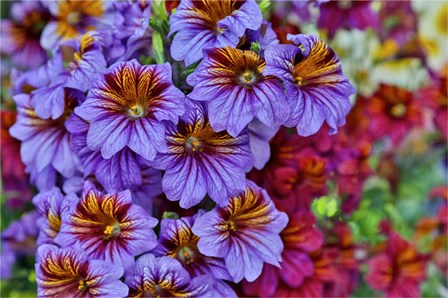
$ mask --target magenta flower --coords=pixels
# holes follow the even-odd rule
[[[198,246],[200,252],[206,256],[215,257],[224,257],[227,268],[234,282],[240,282],[244,277],[249,281],[253,281],[261,274],[264,263],[280,266],[283,244],[279,234],[287,226],[288,218],[286,214],[277,210],[265,191],[257,186],[253,182],[247,181],[248,186],[244,192],[237,196],[231,198],[230,203],[225,207],[217,207],[201,216],[196,221],[192,229],[194,234],[199,237]]]
[[[221,205],[226,205],[229,199],[245,189],[245,169],[252,166],[253,160],[249,146],[249,136],[245,130],[237,137],[230,136],[227,132],[216,132],[212,129],[201,105],[196,103],[191,103],[187,112],[182,118],[181,122],[176,126],[172,124],[167,124],[167,138],[168,148],[167,153],[160,153],[151,165],[159,169],[165,170],[162,183],[163,189],[168,199],[175,201],[180,200],[181,208],[189,208],[199,203],[208,192],[212,200]]]
[[[208,114],[212,128],[216,131],[226,130],[235,138],[248,124],[255,117],[263,123],[270,127],[281,125],[289,116],[289,106],[280,81],[276,76],[265,76],[263,72],[266,66],[264,59],[254,52],[225,47],[203,50],[206,55],[194,73],[187,78],[187,82],[195,88],[188,96],[191,100],[208,101]]]
[[[152,229],[157,224],[157,220],[149,216],[144,209],[132,202],[130,191],[125,191],[113,194],[101,194],[90,182],[86,182],[84,188],[84,192],[75,207],[63,214],[63,220],[61,229],[58,235],[53,241],[63,247],[72,245],[78,241],[80,245],[86,252],[92,258],[105,260],[114,264],[119,264],[127,268],[133,264],[135,256],[150,250],[157,245],[156,236]]]
[[[202,49],[228,46],[233,47],[237,46],[246,29],[258,30],[262,23],[262,15],[259,7],[254,0],[241,1],[233,0],[220,1],[206,0],[198,1],[182,0],[175,13],[170,16],[170,34],[176,33],[171,46],[171,53],[173,58],[178,61],[184,60],[187,66],[199,60],[203,57]]]
[[[295,45],[272,45],[265,51],[266,63],[264,75],[272,75],[280,77],[283,81],[287,95],[287,99],[291,109],[290,117],[285,121],[285,126],[296,127],[299,135],[308,136],[317,133],[325,120],[331,128],[330,132],[335,133],[338,127],[345,124],[345,118],[351,107],[349,97],[356,91],[343,73],[341,63],[333,50],[314,35],[298,34],[300,35],[288,35],[288,39],[292,41]]]
[[[166,149],[165,130],[162,120],[167,120],[176,124],[179,118],[184,112],[184,94],[172,84],[171,75],[171,67],[168,63],[160,65],[141,65],[135,60],[128,62],[117,63],[110,67],[102,80],[95,83],[83,104],[75,109],[76,114],[90,123],[87,139],[88,149],[93,150],[100,149],[103,157],[108,159],[121,150],[126,146],[139,155],[148,160],[153,160],[157,152]]]
[[[39,297],[124,297],[128,295],[129,288],[120,280],[123,274],[123,268],[105,261],[89,259],[82,248],[76,245],[74,246],[60,249],[52,245],[46,244],[39,247],[37,255],[37,262],[35,265]]]
[[[152,254],[146,254],[138,258],[134,266],[126,274],[125,281],[130,289],[129,297],[198,297],[204,293],[208,288],[210,283],[207,276],[191,278],[187,271],[181,265],[178,261],[172,258],[164,256],[156,259]]]

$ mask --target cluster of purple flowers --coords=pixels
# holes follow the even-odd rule
[[[331,48],[316,36],[303,34],[289,36],[290,44],[280,44],[269,23],[264,20],[256,0],[238,1],[197,1],[183,0],[167,21],[169,32],[156,24],[150,24],[151,3],[145,0],[125,2],[59,0],[54,2],[26,2],[13,4],[13,11],[22,11],[2,31],[2,38],[8,38],[9,51],[23,67],[13,85],[14,98],[18,111],[17,122],[10,128],[10,134],[21,142],[21,157],[32,182],[41,192],[32,200],[39,214],[37,222],[39,230],[36,270],[39,296],[193,296],[237,296],[229,283],[245,280],[251,282],[259,277],[265,264],[281,267],[284,246],[280,234],[288,223],[287,214],[279,211],[265,190],[246,178],[246,173],[254,167],[261,169],[269,158],[269,140],[281,125],[294,128],[301,137],[315,134],[326,121],[332,134],[343,124],[351,107],[349,98],[355,91],[343,73],[338,57]],[[179,202],[180,208],[192,208],[192,216],[161,216],[160,204],[170,204],[166,199]],[[17,35],[30,30],[40,29],[21,46]],[[25,61],[17,48],[36,53],[36,61]],[[154,52],[166,53],[166,63],[155,64]],[[161,33],[163,37],[161,49],[154,41]],[[161,3],[152,3],[159,11]]]

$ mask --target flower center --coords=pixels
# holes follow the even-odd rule
[[[185,246],[180,249],[177,254],[178,260],[182,263],[187,265],[192,263],[193,261],[194,263],[194,252],[189,247]]]
[[[82,291],[86,291],[88,288],[87,284],[86,283],[84,278],[80,278],[78,282],[78,290]]]
[[[236,231],[236,227],[235,223],[231,220],[228,220],[226,223],[226,227],[227,231]]]
[[[393,106],[390,110],[391,115],[397,118],[399,118],[403,117],[406,113],[407,109],[405,105],[401,103]]]
[[[191,136],[187,138],[185,145],[186,150],[191,153],[191,152],[195,152],[197,151],[201,152],[202,150],[202,143],[200,139],[194,136]]]
[[[112,225],[107,225],[104,231],[104,240],[108,240],[111,238],[117,237],[119,236],[121,231],[120,226],[118,222],[116,222]]]
[[[129,117],[132,119],[130,120],[134,120],[142,117],[145,116],[145,112],[142,106],[141,106],[137,104],[128,109]]]
[[[79,11],[73,11],[75,12],[71,12],[67,15],[66,20],[67,23],[73,26],[75,25],[79,22],[81,15]]]
[[[298,86],[302,86],[304,83],[303,78],[301,76],[297,76],[296,78],[295,76],[294,84],[296,84]]]

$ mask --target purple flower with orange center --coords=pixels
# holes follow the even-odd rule
[[[53,245],[46,244],[39,247],[37,255],[37,263],[35,264],[38,293],[38,297],[123,297],[127,296],[129,289],[120,279],[123,274],[123,267],[104,261],[90,259],[82,248],[77,245],[65,248],[59,248]]]
[[[70,135],[65,126],[65,122],[71,115],[75,106],[83,96],[82,92],[72,89],[65,89],[64,96],[64,109],[62,115],[56,119],[43,119],[36,115],[34,108],[30,101],[30,96],[27,94],[19,94],[14,97],[18,108],[17,122],[10,128],[10,134],[14,137],[22,141],[21,148],[21,157],[29,172],[41,173],[43,175],[50,172],[49,166],[55,169],[65,177],[71,177],[80,164],[70,145]]]
[[[189,106],[187,112],[178,125],[166,124],[168,149],[166,153],[160,153],[151,165],[159,169],[165,170],[162,183],[164,192],[169,200],[180,200],[181,208],[189,208],[199,203],[204,197],[208,193],[212,200],[221,205],[226,205],[230,197],[236,195],[245,189],[245,169],[252,166],[253,158],[250,151],[248,134],[246,130],[236,137],[232,137],[226,132],[215,132],[212,128],[201,105],[193,102]]]
[[[48,5],[50,11],[54,18],[45,28],[42,33],[41,42],[42,47],[48,50],[56,50],[59,43],[71,39],[77,38],[88,31],[104,29],[108,27],[108,19],[106,10],[111,3],[105,1],[89,0],[85,1],[69,0],[60,0],[51,2]]]
[[[237,196],[231,198],[229,204],[224,207],[218,207],[198,217],[192,229],[193,233],[200,238],[197,245],[202,254],[212,257],[224,257],[227,268],[234,282],[240,282],[244,277],[249,281],[253,281],[261,274],[264,262],[279,267],[283,245],[279,233],[287,226],[288,218],[286,214],[277,210],[265,190],[261,189],[251,181],[247,181],[247,189]]]
[[[195,88],[188,96],[191,100],[208,101],[208,114],[212,128],[216,131],[226,130],[233,136],[237,136],[248,124],[255,117],[263,123],[270,127],[281,125],[289,116],[289,106],[280,81],[277,77],[271,75],[267,76],[263,75],[266,64],[263,58],[254,52],[225,47],[204,50],[205,56],[194,73],[187,78],[187,82]]]
[[[45,243],[50,244],[54,244],[53,240],[59,233],[62,223],[62,214],[64,210],[72,208],[76,198],[70,195],[66,197],[62,194],[59,188],[53,187],[51,190],[40,193],[33,198],[33,204],[35,205],[36,209],[42,217],[38,219],[37,224],[40,231],[39,236],[37,240],[37,244],[40,245]]]
[[[37,114],[41,117],[46,119],[50,117],[55,119],[61,116],[64,110],[64,105],[63,94],[66,87],[76,89],[84,92],[91,88],[92,82],[101,78],[101,74],[106,71],[106,62],[100,46],[102,37],[96,32],[88,32],[79,39],[71,40],[61,43],[51,60],[47,62],[47,72],[51,70],[49,83],[31,92],[31,100]],[[45,75],[42,72],[35,75]]]
[[[49,11],[38,1],[26,1],[28,2],[13,3],[11,9],[11,20],[1,20],[0,30],[1,39],[0,52],[11,56],[13,64],[21,68],[31,68],[39,66],[45,62],[47,58],[47,52],[40,46],[40,41],[42,30],[49,21],[51,16]]]
[[[90,123],[87,139],[88,149],[95,150],[100,149],[103,157],[108,159],[121,150],[126,146],[139,155],[148,160],[153,160],[156,153],[166,149],[165,132],[165,127],[161,120],[167,120],[174,123],[178,123],[178,117],[184,113],[184,94],[172,84],[171,73],[171,66],[167,63],[160,65],[141,65],[135,60],[117,63],[110,67],[102,80],[95,83],[83,104],[75,109],[76,114]]]
[[[182,0],[175,13],[170,16],[170,34],[176,33],[171,46],[171,53],[173,58],[178,61],[184,60],[187,66],[199,60],[203,57],[202,49],[228,46],[233,47],[237,46],[246,29],[258,30],[262,23],[262,15],[259,7],[254,0],[241,1],[233,0],[216,1],[212,0],[193,1],[189,0]]]
[[[207,291],[210,283],[209,278],[205,276],[192,278],[177,260],[165,256],[158,258],[151,254],[146,254],[139,257],[133,267],[126,272],[125,281],[130,288],[129,297],[199,297]]]
[[[58,244],[64,247],[72,245],[78,241],[80,245],[86,252],[92,258],[105,260],[114,264],[119,264],[126,268],[130,267],[134,261],[134,257],[150,250],[158,244],[152,228],[157,224],[157,220],[149,216],[144,209],[133,203],[129,190],[112,194],[102,194],[89,182],[85,182],[83,195],[75,206],[63,214],[63,220],[60,232],[54,240]]]
[[[206,256],[199,252],[197,245],[199,237],[192,233],[192,227],[197,217],[201,215],[201,212],[196,215],[191,217],[183,217],[179,219],[162,219],[159,240],[159,245],[155,250],[155,254],[168,256],[177,259],[188,272],[192,276],[199,276],[205,274],[213,277],[217,279],[222,279],[231,280],[223,258],[210,257]]]
[[[426,279],[426,257],[422,255],[409,243],[403,239],[395,231],[390,231],[388,240],[385,249],[377,255],[371,258],[369,262],[370,270],[366,277],[366,281],[373,289],[383,291],[389,297],[420,297],[420,284]]]
[[[356,91],[343,73],[341,64],[335,52],[321,40],[313,35],[300,34],[296,35],[288,35],[288,39],[292,41],[295,45],[272,45],[265,50],[266,67],[263,75],[271,75],[279,77],[283,80],[288,102],[291,109],[290,117],[285,122],[286,127],[296,127],[299,135],[308,136],[316,133],[326,121],[331,128],[330,133],[335,133],[338,127],[345,124],[345,118],[351,107],[349,97]]]

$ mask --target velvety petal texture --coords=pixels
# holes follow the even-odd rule
[[[207,277],[190,278],[190,276],[177,260],[166,256],[158,258],[151,254],[145,254],[138,258],[134,266],[126,274],[125,281],[130,289],[129,297],[197,297],[202,295],[208,288],[210,283]]]
[[[45,244],[39,247],[37,254],[37,262],[35,266],[39,297],[124,297],[128,295],[128,288],[120,279],[123,274],[123,268],[105,261],[95,260],[89,259],[82,248],[77,245],[65,248],[59,248],[53,245]]]
[[[288,218],[286,214],[277,210],[265,190],[261,189],[249,180],[247,189],[239,195],[231,198],[230,203],[225,207],[218,207],[200,216],[196,221],[192,230],[199,238],[198,245],[199,251],[205,255],[216,257],[224,257],[227,268],[234,282],[240,282],[244,277],[249,281],[253,281],[261,274],[264,262],[278,267],[282,259],[281,254],[284,247],[280,237],[280,232],[287,226]]]
[[[133,264],[135,256],[150,250],[157,245],[156,236],[152,229],[157,224],[157,220],[149,216],[144,209],[132,202],[131,194],[128,190],[113,194],[103,194],[96,190],[94,186],[90,182],[86,182],[82,196],[74,208],[63,214],[63,221],[60,234],[53,240],[58,244],[64,247],[72,245],[78,241],[82,247],[90,257],[105,260],[114,264],[118,264],[128,268]]]
[[[349,97],[356,91],[342,71],[342,66],[335,52],[321,40],[313,35],[300,34],[298,35],[288,35],[288,39],[292,41],[295,45],[272,45],[265,50],[266,67],[263,75],[272,75],[280,77],[283,81],[291,111],[290,116],[284,124],[289,127],[296,127],[299,135],[308,136],[316,133],[326,120],[331,129],[329,133],[335,133],[338,127],[345,124],[345,118],[351,107]]]
[[[238,194],[245,189],[245,169],[252,166],[253,160],[249,146],[249,137],[246,130],[236,137],[231,136],[226,132],[215,132],[210,125],[203,108],[200,104],[191,102],[188,111],[177,126],[172,124],[167,125],[167,140],[168,148],[167,153],[162,153],[150,164],[156,168],[166,170],[163,179],[163,189],[168,199],[175,201],[180,200],[181,208],[189,208],[199,203],[207,193],[215,202],[221,205],[226,205],[230,197]]]
[[[85,120],[90,122],[87,138],[87,145],[90,150],[100,149],[103,157],[108,159],[121,150],[126,147],[148,160],[153,160],[157,152],[166,150],[166,143],[164,139],[165,129],[161,121],[166,120],[177,124],[178,119],[184,112],[184,94],[172,84],[171,75],[171,66],[167,63],[160,65],[141,65],[135,60],[127,62],[117,63],[110,67],[102,80],[95,83],[83,104],[75,109],[76,114]]]
[[[212,128],[216,131],[227,130],[231,136],[237,136],[248,124],[255,117],[269,127],[281,125],[289,116],[289,106],[280,80],[274,76],[264,76],[263,72],[266,66],[264,59],[254,52],[227,47],[204,50],[205,56],[194,73],[187,78],[187,82],[195,88],[188,96],[191,100],[208,101],[208,114]]]
[[[246,29],[258,30],[262,23],[262,15],[259,7],[254,0],[241,1],[231,0],[218,1],[208,0],[195,1],[189,0],[182,0],[175,13],[170,16],[170,34],[175,34],[171,47],[171,53],[173,58],[178,61],[184,61],[187,66],[199,60],[203,57],[202,49],[217,47],[223,47],[227,46],[234,47],[238,44]]]

